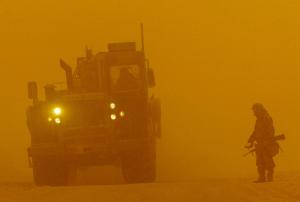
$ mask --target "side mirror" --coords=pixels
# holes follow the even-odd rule
[[[154,70],[150,68],[148,68],[148,78],[147,76],[148,82],[148,86],[151,88],[155,87],[156,83],[155,82]]]
[[[32,101],[37,101],[38,99],[38,90],[37,83],[32,81],[33,82],[28,82],[27,89],[28,87],[28,98],[34,100]]]

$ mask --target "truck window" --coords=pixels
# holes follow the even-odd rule
[[[81,63],[80,63],[78,67],[78,72],[76,72],[77,76],[78,77],[74,77],[80,82],[80,87],[86,91],[91,92],[97,91],[101,91],[103,90],[102,87],[101,70],[98,65],[96,61],[85,61]]]
[[[118,66],[111,66],[110,71],[110,77],[112,90],[117,91],[124,91],[137,90],[140,86],[140,69],[138,65],[120,65]]]

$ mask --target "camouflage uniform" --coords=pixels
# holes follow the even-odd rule
[[[259,177],[258,182],[266,181],[265,177],[265,173],[267,170],[267,180],[272,182],[273,178],[273,172],[275,165],[272,154],[271,154],[269,149],[273,142],[274,138],[274,133],[275,133],[272,119],[266,111],[265,112],[265,113],[258,115],[257,116],[256,124],[255,125],[255,129],[251,136],[249,137],[248,141],[251,145],[252,143],[256,142],[255,148],[256,156],[256,163],[258,171]]]

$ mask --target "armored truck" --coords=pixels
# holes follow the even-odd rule
[[[61,59],[60,64],[66,75],[66,88],[60,89],[54,84],[49,84],[44,87],[45,93],[45,100],[38,99],[38,88],[36,82],[28,82],[28,97],[33,101],[26,111],[27,123],[31,138],[31,144],[28,150],[29,163],[32,168],[34,181],[38,185],[50,185],[55,186],[68,185],[72,174],[78,167],[87,166],[116,165],[121,167],[125,182],[131,183],[154,182],[156,175],[156,141],[161,135],[161,112],[160,101],[154,94],[155,81],[154,72],[144,54],[144,48],[137,50],[136,43],[132,42],[114,43],[108,44],[108,51],[95,54],[87,48],[85,57],[77,58],[77,65],[74,69]]]

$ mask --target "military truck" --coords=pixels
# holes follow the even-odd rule
[[[87,48],[85,57],[77,58],[77,67],[73,69],[61,59],[60,64],[66,75],[66,89],[60,89],[54,84],[49,84],[44,87],[45,93],[45,100],[39,100],[37,82],[28,82],[28,97],[33,101],[27,110],[27,123],[31,138],[31,144],[28,150],[29,163],[33,170],[33,177],[36,185],[50,185],[55,186],[66,185],[70,184],[70,176],[74,174],[77,168],[87,166],[115,165],[121,167],[125,182],[130,183],[153,182],[156,176],[156,141],[161,135],[161,113],[160,102],[153,92],[155,84],[154,72],[144,54],[144,44],[141,49],[137,51],[135,42],[128,42],[124,43],[114,43],[108,44],[108,51],[95,54]]]

